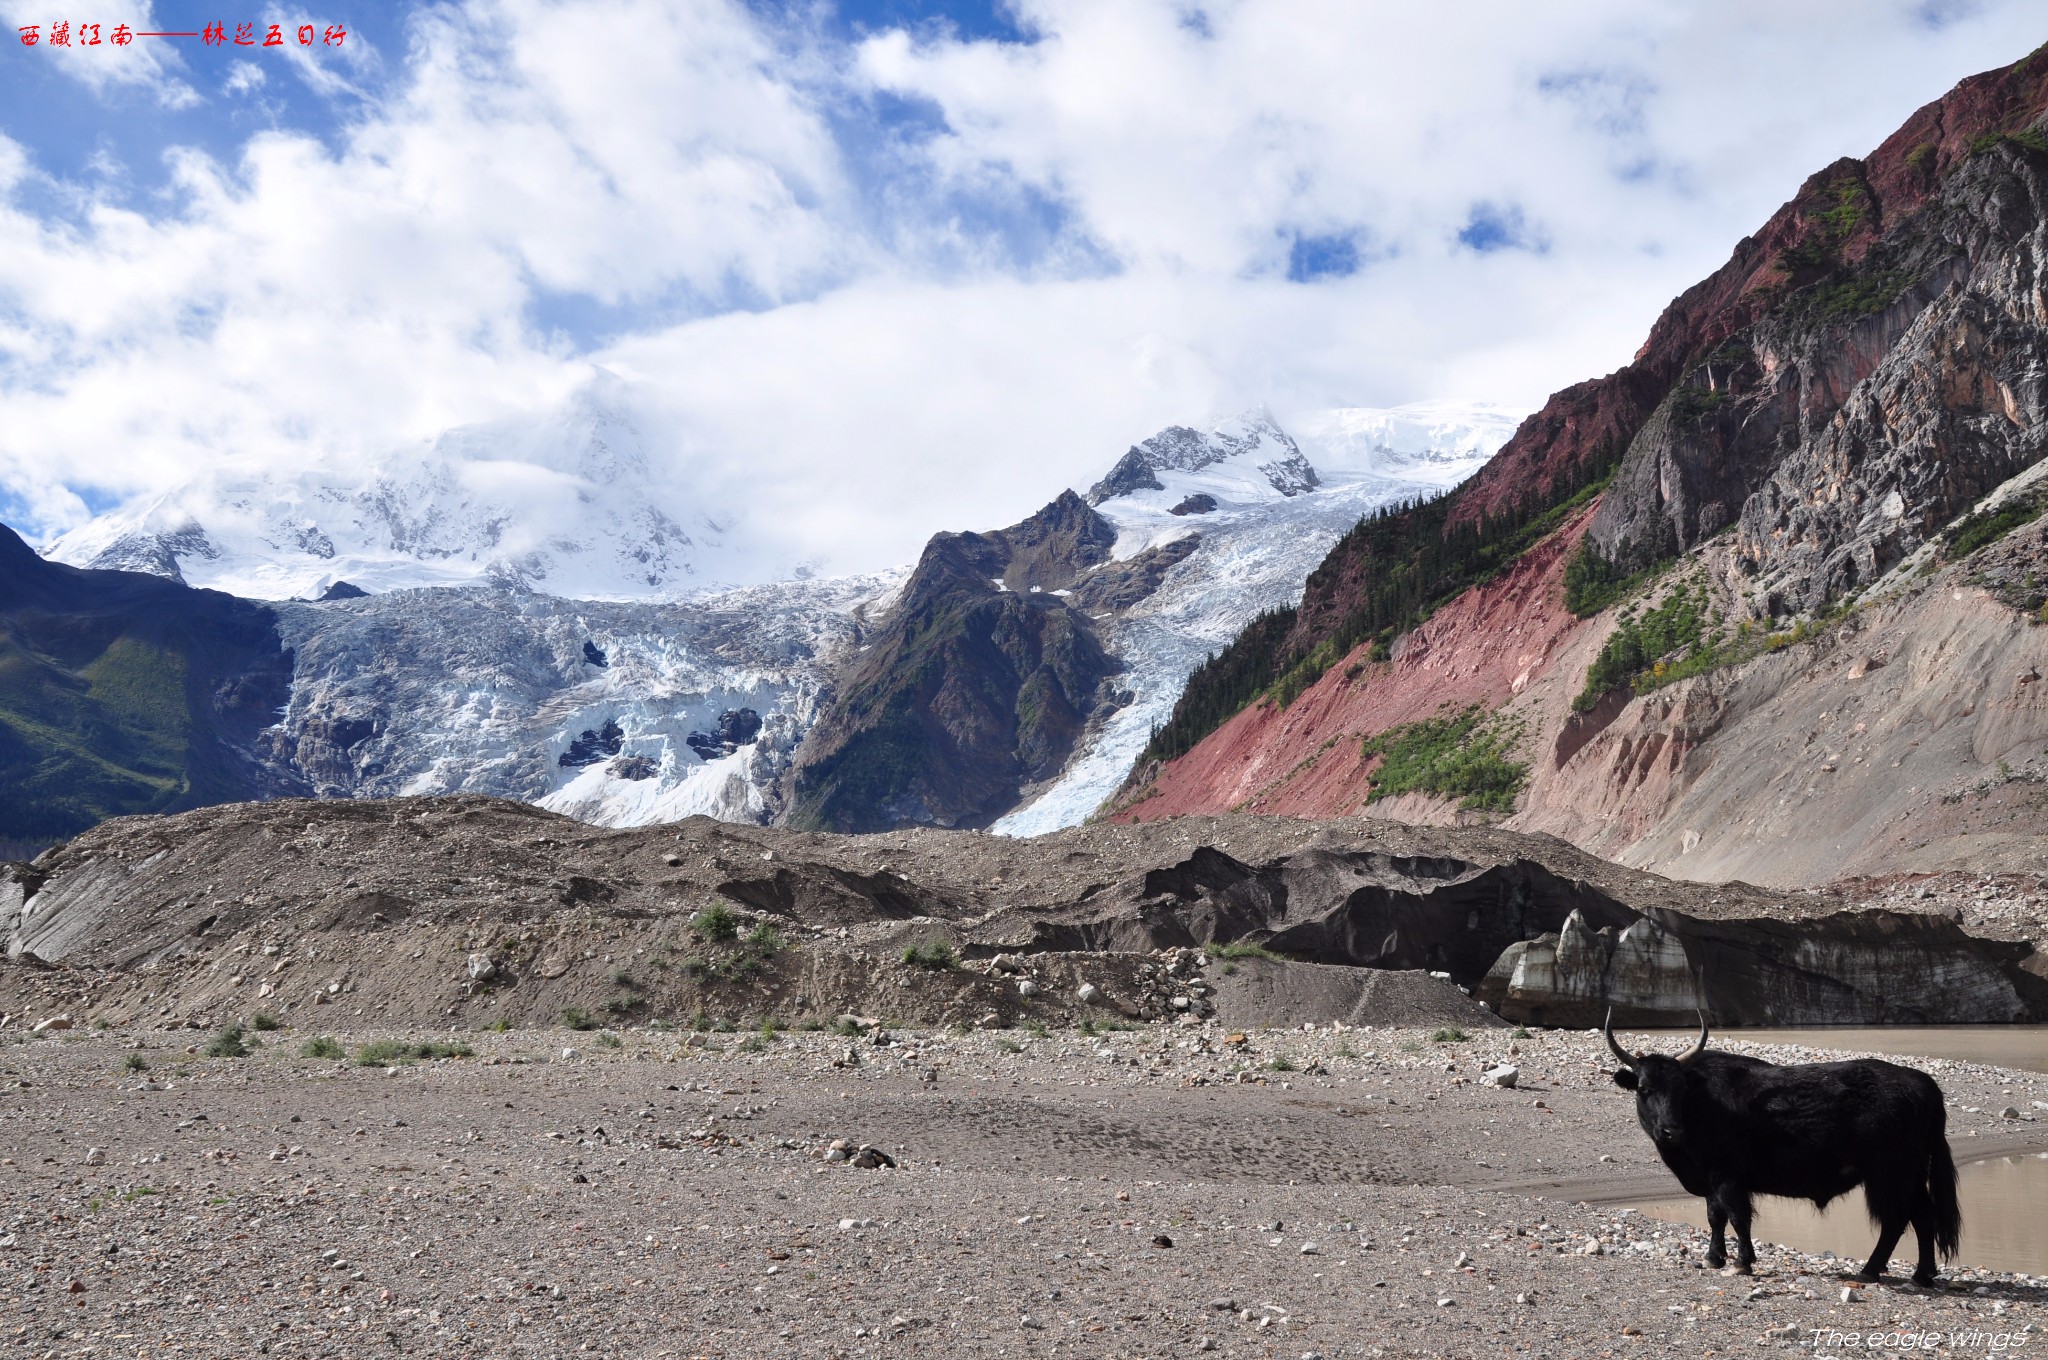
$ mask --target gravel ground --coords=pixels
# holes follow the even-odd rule
[[[1962,872],[1852,880],[1809,895],[1852,907],[1927,912],[1947,915],[1975,936],[2010,940],[2048,940],[2048,881],[2026,874],[1981,875]]]
[[[1674,1191],[1606,1072],[1597,1035],[1495,1031],[1439,1042],[1426,1031],[1330,1027],[1248,1034],[1189,1023],[1115,1032],[752,1035],[527,1031],[469,1036],[474,1056],[384,1066],[299,1057],[307,1032],[271,1033],[250,1057],[205,1058],[190,1031],[49,1036],[0,1048],[0,1353],[40,1356],[1026,1356],[1705,1355],[1811,1346],[1815,1328],[1939,1332],[1939,1354],[1986,1354],[1948,1341],[1958,1329],[2013,1336],[2003,1354],[2028,1354],[2047,1315],[2043,1280],[1954,1269],[1941,1289],[1845,1288],[1835,1263],[1764,1245],[1754,1280],[1706,1271],[1700,1233],[1600,1204]],[[2041,1075],[1932,1060],[1950,1098],[1957,1156],[2048,1143],[2048,1123],[1996,1115],[2048,1095]],[[1504,1058],[1522,1068],[1517,1090],[1481,1086],[1477,1073]],[[877,1146],[896,1166],[862,1168],[861,1146]],[[825,1161],[834,1139],[849,1143],[854,1162]]]

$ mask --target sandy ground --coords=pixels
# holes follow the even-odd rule
[[[2048,1349],[2048,1281],[1954,1269],[1933,1292],[1894,1283],[1844,1292],[1836,1264],[1765,1246],[1753,1280],[1706,1271],[1701,1234],[1606,1204],[1674,1190],[1603,1067],[1597,1035],[1495,1031],[1439,1043],[1426,1031],[1346,1028],[1254,1032],[1237,1044],[1220,1025],[1160,1025],[1122,1032],[754,1036],[528,1031],[470,1036],[476,1056],[383,1067],[297,1056],[310,1032],[274,1032],[242,1059],[197,1057],[192,1032],[45,1036],[0,1048],[0,1353],[33,1356],[1035,1356],[1704,1355],[1811,1348],[1816,1328],[1939,1333],[1938,1354],[1988,1354],[1949,1341],[1960,1329],[2010,1337],[2004,1355]],[[2048,1076],[1937,1061],[1958,1158],[2048,1142]],[[871,1169],[820,1160],[834,1138],[882,1147],[898,1165]],[[1522,1067],[1518,1090],[1477,1085],[1479,1071],[1505,1057]]]

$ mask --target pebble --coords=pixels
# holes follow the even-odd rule
[[[1502,1063],[1483,1072],[1480,1079],[1481,1085],[1508,1089],[1515,1087],[1519,1077],[1519,1069],[1514,1065]]]
[[[87,1152],[84,1159],[85,1166],[100,1166],[106,1163],[106,1154],[104,1149],[100,1147],[92,1147]]]
[[[1101,998],[1102,994],[1101,989],[1090,983],[1084,983],[1077,989],[1076,996],[1083,1004],[1093,1004]]]

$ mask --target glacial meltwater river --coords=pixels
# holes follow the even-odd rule
[[[1965,1225],[1957,1264],[2048,1276],[2048,1149],[2048,1112],[2031,1109],[2033,1096],[2017,1088],[2009,1102],[2037,1117],[2032,1124],[1950,1113],[1950,1146],[1959,1164],[1959,1191]],[[1937,1057],[2048,1073],[2048,1026],[1982,1026],[1907,1028],[1846,1028],[1716,1031],[1716,1036],[1768,1044],[1796,1044],[1877,1056]],[[1752,1236],[1816,1253],[1828,1250],[1858,1266],[1866,1259],[1877,1238],[1858,1190],[1818,1213],[1809,1202],[1759,1196]],[[1961,1120],[1987,1131],[2041,1131],[2041,1148],[2024,1153],[1971,1159],[1973,1139],[1957,1136]],[[1638,1211],[1668,1221],[1707,1226],[1703,1201],[1690,1198],[1633,1204]],[[1894,1273],[1909,1273],[1918,1242],[1909,1228],[1894,1255]]]

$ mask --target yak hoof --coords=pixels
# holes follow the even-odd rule
[[[1930,1288],[1934,1286],[1937,1278],[1933,1273],[1916,1271],[1911,1278],[1914,1285],[1925,1288]]]
[[[1752,1274],[1752,1267],[1748,1264],[1737,1263],[1726,1267],[1720,1272],[1724,1276],[1730,1277],[1739,1276],[1748,1276]]]

